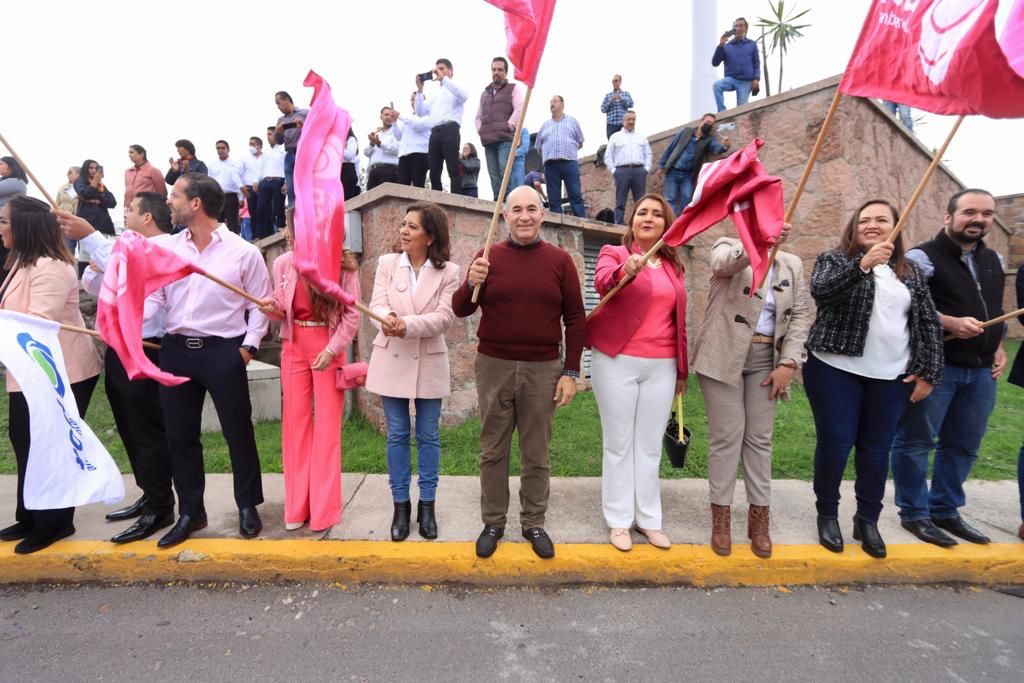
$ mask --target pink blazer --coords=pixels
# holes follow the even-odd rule
[[[613,357],[619,354],[630,340],[644,319],[650,303],[652,285],[650,272],[645,268],[639,275],[626,285],[586,324],[586,345]],[[630,253],[625,246],[605,245],[600,251],[595,274],[594,286],[602,298],[625,276],[623,265]],[[683,275],[671,267],[665,266],[676,290],[677,360],[677,376],[681,379],[688,377],[686,321],[686,307],[687,297]]]
[[[442,398],[449,395],[451,382],[447,343],[444,335],[451,327],[455,318],[452,308],[452,297],[460,282],[458,265],[450,261],[441,269],[421,267],[416,294],[411,293],[409,266],[400,266],[401,254],[389,254],[379,257],[370,308],[383,317],[394,311],[405,323],[408,329],[404,338],[388,337],[379,331],[373,342],[366,387],[370,391],[379,395],[400,398]],[[379,322],[372,322],[380,331]]]
[[[280,337],[285,340],[291,340],[294,319],[292,305],[296,286],[300,278],[299,274],[292,264],[293,253],[289,251],[276,258],[272,266],[274,283],[273,296],[276,303],[285,313],[284,323],[280,328]],[[329,325],[330,337],[327,347],[335,356],[345,363],[345,349],[352,341],[359,326],[360,314],[355,308],[346,307],[342,311],[339,319],[330,321]],[[343,271],[341,283],[342,288],[358,300],[361,296],[357,272]]]
[[[30,266],[22,266],[9,277],[9,283],[0,302],[0,309],[28,314],[60,323],[81,327],[86,327],[79,308],[79,288],[75,268],[68,263],[43,256]],[[99,353],[92,339],[88,335],[60,330],[58,337],[70,382],[76,383],[99,375],[102,369]],[[6,379],[8,392],[20,391],[20,387],[9,372]]]

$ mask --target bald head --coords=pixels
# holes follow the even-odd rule
[[[513,240],[521,244],[529,244],[537,239],[545,214],[540,194],[534,188],[527,186],[521,186],[516,188],[506,196],[505,207],[503,214]]]

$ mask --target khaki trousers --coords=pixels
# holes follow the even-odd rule
[[[482,521],[485,525],[505,527],[509,501],[510,450],[513,431],[517,429],[522,463],[520,481],[521,522],[523,529],[544,526],[549,493],[549,451],[555,403],[553,399],[562,368],[561,360],[535,362],[503,360],[477,353],[475,372],[481,423],[481,453],[480,468]]]
[[[713,505],[732,505],[738,467],[742,461],[748,505],[770,506],[772,437],[776,404],[769,396],[770,387],[760,385],[774,368],[773,347],[769,344],[750,344],[740,384],[734,386],[697,374],[704,398],[708,423],[709,454],[708,461],[710,500]]]

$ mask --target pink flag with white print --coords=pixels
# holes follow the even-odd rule
[[[507,36],[507,56],[516,68],[515,78],[529,86],[534,86],[545,46],[555,6],[555,0],[487,0],[488,3],[504,10]]]

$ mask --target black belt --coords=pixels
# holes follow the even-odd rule
[[[273,176],[274,177],[269,176],[265,176],[260,180],[279,180],[283,181],[285,177],[281,177]]]
[[[186,348],[192,350],[198,350],[210,346],[216,346],[228,343],[239,344],[244,337],[227,338],[215,336],[210,336],[202,337],[173,334],[169,334],[164,337],[165,341],[179,343]]]
[[[616,166],[616,168],[642,168],[645,166],[642,164],[624,164]]]
[[[371,164],[368,168],[368,170],[372,170],[376,168],[383,167],[393,167],[397,169],[397,163],[378,162],[378,163]]]
[[[432,130],[437,130],[437,129],[449,126],[453,126],[458,128],[460,124],[454,121],[449,121],[444,123],[443,123],[433,127]]]

